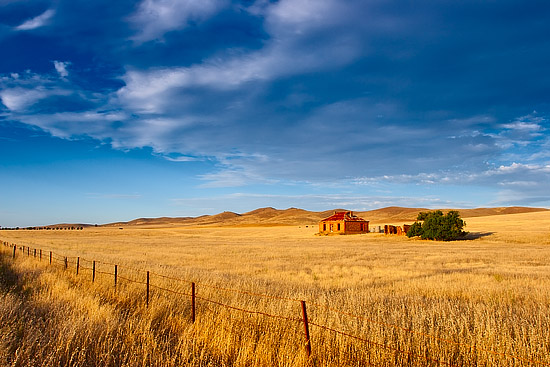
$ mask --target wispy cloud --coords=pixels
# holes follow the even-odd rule
[[[73,94],[72,86],[61,84],[57,80],[52,78],[48,75],[41,75],[28,71],[22,74],[13,73],[9,76],[0,77],[0,99],[5,106],[13,112],[20,113],[25,113],[26,108],[29,108],[43,100],[53,96],[68,96]]]
[[[6,89],[0,91],[0,98],[2,102],[6,107],[12,111],[20,111],[42,99],[52,94],[51,92],[42,87],[38,87],[35,89],[30,89],[15,87],[16,88]]]
[[[165,33],[171,31],[184,29],[192,22],[199,22],[204,20],[215,14],[229,3],[225,0],[143,0],[140,4],[136,12],[129,17],[129,20],[139,32],[132,38],[137,42],[143,42],[162,38]]]
[[[15,27],[16,30],[21,31],[26,31],[31,30],[42,27],[47,25],[51,19],[55,14],[55,12],[53,9],[49,9],[41,14],[24,22],[18,26]]]
[[[543,178],[550,178],[550,165],[523,164],[514,162],[508,165],[504,165],[493,167],[487,166],[485,170],[468,172],[464,171],[459,174],[453,171],[446,171],[427,173],[420,173],[412,175],[389,175],[359,178],[354,178],[350,182],[356,185],[370,185],[381,182],[405,184],[433,184],[437,185],[444,184],[458,185],[470,183],[482,183],[492,185],[498,183],[503,186],[509,183],[530,181],[533,184],[540,184],[546,187],[550,185],[550,181]]]
[[[127,107],[134,108],[141,113],[167,113],[167,104],[176,99],[184,102],[188,97],[186,91],[190,92],[198,88],[207,88],[216,91],[233,91],[248,87],[250,83],[266,82],[299,74],[323,71],[347,65],[358,57],[362,48],[360,37],[343,25],[348,21],[343,13],[341,3],[330,0],[316,2],[283,0],[268,7],[260,15],[265,17],[266,27],[270,37],[261,49],[248,52],[233,50],[208,58],[199,64],[183,67],[156,68],[144,70],[129,69],[123,77],[126,86],[118,91],[118,97]],[[310,44],[311,37],[321,29],[328,29],[342,27],[343,32],[332,34],[314,46]],[[171,9],[178,6],[178,1],[145,1],[141,7],[149,8]],[[191,1],[184,6],[209,11],[219,7],[219,2],[212,1],[202,2]],[[165,14],[185,14],[189,16],[194,13],[179,10],[169,11]],[[139,14],[157,15],[160,11],[140,11]],[[173,22],[158,22],[167,27]]]

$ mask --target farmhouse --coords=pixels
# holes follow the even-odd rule
[[[345,212],[336,212],[331,216],[319,222],[319,234],[348,234],[369,233],[369,222],[354,215],[352,211],[347,211]]]

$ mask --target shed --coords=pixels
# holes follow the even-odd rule
[[[369,233],[369,221],[367,221],[362,218],[355,216],[352,211],[345,211],[343,212],[336,212],[331,216],[320,221],[319,224],[319,233],[324,234],[350,234]]]

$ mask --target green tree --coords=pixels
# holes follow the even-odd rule
[[[422,234],[422,224],[419,222],[415,222],[408,230],[406,234],[409,237],[421,236]]]
[[[422,212],[418,214],[417,221],[410,228],[407,232],[408,237],[420,236],[423,239],[427,239],[443,241],[447,241],[454,240],[464,235],[466,233],[462,230],[466,224],[460,217],[459,211],[449,211],[445,216],[441,210],[437,210],[432,212]],[[423,224],[419,222],[423,220]]]

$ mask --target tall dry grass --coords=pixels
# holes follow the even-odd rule
[[[299,319],[300,307],[298,302],[258,297],[208,287],[213,286],[245,290],[278,297],[307,300],[310,321],[370,341],[364,342],[310,325],[314,360],[305,358],[302,326],[299,321],[280,320],[262,315],[244,313],[199,300],[196,324],[190,322],[189,296],[176,295],[154,288],[149,309],[145,305],[144,285],[120,281],[115,293],[111,275],[99,274],[95,283],[91,282],[90,270],[83,269],[77,278],[74,273],[74,262],[66,272],[61,265],[50,267],[31,257],[21,256],[14,262],[4,257],[2,272],[9,275],[3,290],[1,356],[3,364],[16,366],[33,365],[90,365],[291,366],[396,365],[519,366],[550,365],[550,216],[544,213],[466,219],[474,240],[442,243],[378,235],[314,237],[315,229],[293,227],[247,228],[93,229],[77,232],[55,231],[39,232],[33,231],[1,232],[2,240],[120,265],[119,276],[144,281],[144,274],[129,267],[198,282],[197,291],[201,297],[239,308]],[[188,294],[189,284],[151,275],[153,285]],[[97,270],[112,273],[111,265],[101,264]]]

